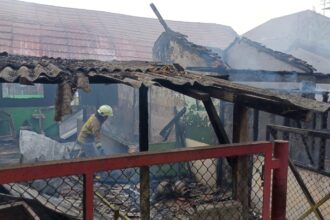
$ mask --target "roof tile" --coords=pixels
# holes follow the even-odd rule
[[[0,44],[0,51],[6,50],[15,52],[15,54],[31,52],[31,55],[36,55],[35,50],[26,50],[31,49],[40,48],[39,54],[56,57],[56,55],[66,55],[72,58],[85,57],[96,59],[101,56],[102,60],[113,58],[125,60],[134,59],[145,60],[152,60],[152,48],[154,43],[163,31],[162,27],[156,19],[130,16],[105,12],[49,6],[12,0],[0,0],[0,27],[1,32],[0,39],[12,39],[13,42],[9,44],[8,42]],[[189,36],[189,40],[195,43],[209,47],[226,48],[237,35],[235,31],[229,27],[216,24],[186,22],[168,21],[169,26],[174,30]],[[14,46],[13,50],[7,50],[10,45]],[[18,48],[22,46],[22,51]],[[36,44],[40,44],[39,48]]]

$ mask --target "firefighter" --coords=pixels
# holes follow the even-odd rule
[[[81,150],[79,155],[80,157],[87,156],[104,155],[104,149],[102,148],[101,141],[101,130],[102,124],[106,121],[109,116],[113,116],[113,112],[112,108],[108,105],[103,105],[98,108],[98,110],[93,114],[92,114],[82,127],[79,134],[77,138],[77,142],[80,146]],[[97,153],[95,151],[93,144],[95,144],[96,149]]]

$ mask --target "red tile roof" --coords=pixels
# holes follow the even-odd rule
[[[0,51],[6,51],[13,54],[83,59],[89,59],[110,60],[114,59],[121,60],[152,60],[152,48],[155,41],[163,31],[162,27],[156,19],[137,17],[105,12],[49,6],[12,0],[0,0]],[[168,25],[172,30],[180,32],[188,36],[190,41],[204,46],[225,49],[235,38],[238,34],[230,27],[216,24],[189,22],[167,21]]]

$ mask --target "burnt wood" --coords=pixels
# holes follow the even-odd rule
[[[174,125],[175,125],[177,130],[181,130],[177,127],[179,126],[178,120],[179,121],[182,116],[183,116],[186,111],[186,107],[185,107],[177,113],[176,108],[175,109],[175,116],[171,119],[169,123],[165,125],[165,127],[160,131],[160,135],[163,137],[163,141],[166,141]]]
[[[150,5],[150,6],[154,12],[162,26],[163,26],[166,32],[172,32],[172,31],[168,26],[164,20],[156,7],[152,2]]]
[[[326,150],[326,140],[325,138],[321,138],[320,143],[319,158],[319,162],[318,166],[320,170],[324,170],[325,168]],[[327,129],[328,112],[323,112],[325,113],[321,113],[321,129]],[[329,97],[329,93],[324,93],[323,96],[323,102],[328,102]]]
[[[259,111],[257,109],[253,109],[253,141],[257,141],[258,140],[259,130]]]
[[[249,205],[249,175],[248,167],[249,163],[249,156],[241,156],[239,157],[235,157],[232,168],[233,176],[233,197],[241,202],[243,210],[242,213],[243,219],[248,219]],[[248,110],[245,106],[235,103],[234,107],[233,120],[233,143],[240,143],[249,141],[248,128]]]
[[[298,134],[306,136],[320,137],[321,138],[330,139],[330,132],[315,130],[306,129],[290,127],[277,125],[268,125],[266,126],[270,128],[273,130],[284,132],[286,132]]]
[[[79,79],[79,74],[87,78],[90,83],[101,83],[105,84],[118,83],[125,84],[137,88],[143,85],[147,87],[154,85],[158,86],[162,86],[189,96],[202,100],[212,97],[222,99],[229,102],[239,103],[245,106],[272,113],[297,119],[308,119],[312,112],[327,112],[330,108],[330,104],[295,96],[277,93],[267,90],[231,82],[217,77],[196,73],[180,71],[173,65],[166,65],[154,62],[134,61],[114,61],[110,62],[93,60],[79,60],[42,57],[20,56],[4,54],[0,55],[0,80],[3,82],[18,82],[26,84],[32,84],[37,82],[57,84],[64,80],[69,82],[73,90],[77,89],[77,79]]]
[[[149,151],[149,141],[148,108],[148,88],[142,85],[139,89],[139,143],[140,151]],[[141,215],[141,219],[146,219],[146,220],[150,219],[150,197],[149,186],[150,180],[149,167],[140,167],[140,195]]]
[[[209,119],[220,144],[229,144],[230,142],[230,141],[226,132],[221,121],[219,116],[218,115],[215,107],[211,99],[209,99],[204,101],[203,102],[203,103],[209,117]]]

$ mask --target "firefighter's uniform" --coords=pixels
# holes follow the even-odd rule
[[[89,155],[94,156],[96,155],[95,150],[93,146],[94,142],[97,149],[100,154],[104,154],[101,143],[101,127],[103,123],[108,117],[109,116],[113,116],[112,108],[110,106],[106,105],[102,105],[97,111],[95,114],[91,115],[84,125],[82,127],[79,134],[77,139],[77,143],[81,146],[82,153],[86,155],[85,156]]]

